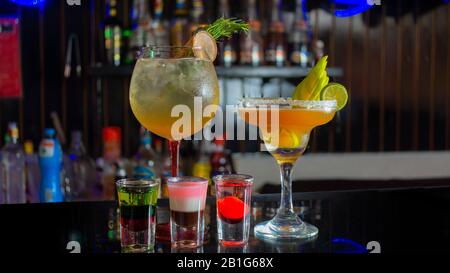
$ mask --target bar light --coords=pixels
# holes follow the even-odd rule
[[[45,0],[11,0],[9,1],[18,5],[27,6],[36,6],[45,2]]]

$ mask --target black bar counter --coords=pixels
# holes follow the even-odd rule
[[[211,208],[210,227],[204,247],[196,252],[213,253],[219,252],[248,253],[306,252],[323,253],[356,253],[379,252],[385,253],[402,252],[446,252],[450,243],[450,187],[435,187],[431,188],[353,190],[326,192],[293,193],[294,206],[303,219],[319,227],[319,236],[313,241],[297,243],[265,243],[252,236],[247,246],[243,248],[224,248],[217,245],[216,235],[214,198],[207,198]],[[32,248],[48,252],[70,253],[74,249],[70,242],[79,243],[81,253],[120,253],[120,245],[118,238],[117,204],[111,200],[102,202],[81,202],[42,204],[0,205],[1,224],[0,229],[2,248],[12,252],[20,252]],[[275,212],[274,208],[278,205],[279,194],[265,194],[253,196],[252,224],[271,217]],[[156,241],[155,252],[171,252],[170,245],[162,241]],[[161,199],[157,205],[168,206],[167,200]]]

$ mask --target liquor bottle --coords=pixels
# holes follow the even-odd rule
[[[324,49],[325,45],[323,41],[321,40],[316,40],[313,44],[313,49],[312,47],[313,55],[313,56],[311,64],[313,67],[324,55]]]
[[[90,199],[94,190],[96,180],[95,171],[95,163],[93,159],[89,157],[82,141],[82,133],[79,131],[73,131],[71,135],[71,142],[69,150],[69,160],[67,168],[68,175],[71,182],[72,189],[72,193],[74,198],[83,200]]]
[[[70,173],[70,168],[71,164],[69,156],[65,153],[63,151],[62,158],[62,165],[60,173],[60,179],[63,192],[63,198],[65,202],[77,201],[76,200],[77,198],[74,193],[74,188],[75,190],[76,186],[72,184],[75,184],[78,182],[71,178]]]
[[[183,46],[188,40],[189,31],[188,16],[188,12],[186,8],[186,0],[176,0],[175,12],[174,17],[171,28],[171,46]]]
[[[151,27],[151,19],[148,8],[149,6],[148,0],[134,0],[131,12],[131,18],[132,24],[131,28],[132,32],[130,42],[130,50],[129,55],[134,56],[139,52],[140,48],[146,45],[154,44],[154,39],[153,30]]]
[[[208,187],[208,193],[211,193],[212,182],[211,177],[211,171],[212,169],[210,161],[210,155],[209,150],[207,146],[208,143],[204,140],[200,141],[200,145],[196,162],[194,163],[192,172],[193,176],[200,177],[204,178],[209,180]]]
[[[118,195],[117,190],[115,184],[117,181],[128,178],[126,169],[125,168],[125,162],[123,161],[118,161],[114,162],[112,171],[114,172],[113,177],[113,187],[108,191],[112,191],[105,196],[109,200],[117,200]]]
[[[226,39],[219,43],[219,64],[225,66],[225,67],[229,67],[235,64],[237,58],[236,54],[235,41],[234,36],[230,39]],[[219,16],[226,17],[224,18],[228,18],[230,17],[230,13],[229,4],[228,0],[220,0],[219,12]]]
[[[103,154],[102,158],[97,161],[98,168],[97,169],[101,171],[101,181],[103,192],[103,198],[107,200],[113,200],[115,197],[115,187],[116,163],[120,161],[121,153],[121,131],[119,127],[104,127],[103,130]]]
[[[133,170],[133,177],[137,179],[154,178],[160,176],[157,173],[158,167],[155,165],[158,164],[159,160],[156,153],[152,148],[152,141],[150,132],[141,127],[141,136],[140,145],[137,152],[134,157],[135,164]]]
[[[232,163],[230,162],[225,150],[225,140],[216,139],[214,142],[214,151],[211,156],[211,162],[212,170],[211,175],[212,177],[216,175],[223,174],[230,174],[232,171]]]
[[[64,200],[63,195],[61,181],[62,155],[62,150],[58,140],[55,136],[55,130],[52,128],[47,128],[44,132],[44,138],[41,142],[39,148],[39,160],[41,176],[40,193],[40,202],[61,202]]]
[[[126,171],[123,165],[120,161],[119,161],[114,164],[115,168],[115,175],[114,180],[117,181],[128,178]],[[117,196],[116,192],[114,195],[114,198],[118,197]]]
[[[155,37],[155,44],[158,46],[165,46],[170,45],[169,37],[168,32],[168,28],[167,21],[164,20],[163,15],[163,0],[155,0],[153,25],[152,26]]]
[[[107,228],[108,226],[107,235],[108,240],[110,243],[114,243],[120,240],[120,208],[118,207],[116,208],[109,208],[108,213],[108,219]]]
[[[148,0],[140,0],[144,3],[141,4],[142,10],[140,13],[140,21],[143,27],[144,31],[144,45],[147,46],[154,46],[156,42],[156,39],[153,27],[152,28],[153,23],[152,14],[151,16],[150,9],[150,5]]]
[[[140,48],[140,47],[144,46],[155,45],[155,36],[153,32],[152,23],[152,18],[150,14],[149,7],[149,0],[135,0],[133,8],[133,27],[136,31],[136,35],[134,39],[134,45]]]
[[[4,145],[8,145],[6,144],[10,143],[11,139],[8,133],[5,133],[4,138]]]
[[[130,25],[129,27],[124,27],[122,33],[122,38],[121,45],[122,43],[121,56],[122,54],[121,60],[121,64],[129,65],[134,63],[136,59],[137,54],[131,49],[131,45],[132,33]]]
[[[113,164],[118,161],[120,160],[121,154],[121,129],[118,127],[107,127],[103,128],[103,158],[107,164]]]
[[[33,142],[29,140],[24,142],[25,160],[26,172],[25,170],[26,176],[26,183],[27,203],[39,203],[39,193],[40,183],[41,177],[40,179],[39,161],[38,154],[34,153],[34,149]]]
[[[267,64],[272,65],[280,66],[284,66],[286,62],[286,56],[287,52],[286,43],[286,37],[285,28],[280,16],[281,0],[272,0],[272,12],[271,19],[267,36],[267,44],[265,50],[265,59]]]
[[[121,50],[122,52],[122,25],[120,21],[117,16],[117,0],[107,0],[106,5],[106,18],[104,22],[104,36],[106,59],[107,63],[117,66],[121,65],[122,61]]]
[[[264,64],[263,51],[263,41],[261,31],[261,23],[258,18],[258,14],[256,8],[256,0],[248,0],[248,20],[250,29],[247,35],[241,35],[240,46],[240,64],[245,65],[258,66]]]
[[[189,34],[190,34],[194,33],[197,29],[201,27],[206,26],[206,22],[204,16],[204,7],[203,0],[192,0],[191,19],[191,21],[189,29]]]
[[[158,157],[159,159],[160,157],[160,161],[163,162],[163,144],[161,140],[162,139],[157,138],[152,142],[154,142],[155,152]],[[163,164],[160,164],[157,166],[158,168],[157,172],[161,174],[164,172],[162,168],[163,168]]]
[[[160,196],[163,198],[168,198],[168,194],[167,179],[169,177],[171,177],[171,159],[169,151],[168,144],[165,140],[161,140],[159,147],[161,162],[161,179],[160,192]]]
[[[0,152],[0,190],[0,204],[6,204],[6,188],[5,173],[3,161],[3,154],[2,150],[4,149],[1,149]],[[9,137],[7,133],[4,136],[3,141],[4,139],[4,146],[5,146],[10,142]]]
[[[0,190],[0,205],[6,203],[5,187],[4,174],[3,159],[3,155],[1,149],[0,152]]]
[[[154,140],[155,146],[155,150],[157,154],[160,159],[161,164],[159,164],[159,172],[161,175],[161,181],[159,193],[161,198],[167,198],[168,196],[167,182],[166,178],[171,175],[170,161],[170,157],[168,154],[164,144],[161,139],[158,138]],[[169,225],[170,219],[170,211],[168,206],[157,206],[157,215],[156,219],[157,223],[156,228],[156,239],[160,241],[170,241],[170,229]]]
[[[2,162],[1,162],[3,171],[2,175],[4,180],[2,186],[2,190],[5,194],[4,195],[5,202],[10,204],[17,203],[26,203],[26,188],[25,165],[25,156],[22,147],[19,142],[19,131],[15,122],[8,123],[9,142],[2,148]]]
[[[302,0],[296,0],[296,10],[293,31],[291,36],[292,40],[290,52],[291,52],[290,59],[291,64],[296,65],[303,67],[308,67],[310,60],[309,43],[308,26],[304,16],[302,4]]]

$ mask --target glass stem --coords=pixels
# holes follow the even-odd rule
[[[292,189],[291,174],[293,166],[291,163],[282,163],[280,165],[281,187],[281,201],[280,206],[278,210],[278,214],[285,215],[290,215],[294,213],[293,209],[292,194]]]
[[[169,145],[171,157],[171,169],[172,177],[174,177],[178,176],[179,172],[179,151],[180,141],[169,141]]]

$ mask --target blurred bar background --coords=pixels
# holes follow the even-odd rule
[[[344,18],[332,16],[326,2],[311,6],[309,13],[314,38],[324,41],[331,67],[343,68],[343,75],[334,79],[345,84],[350,94],[350,103],[331,124],[318,128],[311,142],[312,151],[335,152],[448,150],[450,146],[450,86],[448,73],[450,66],[450,6],[443,1],[386,1],[364,13]],[[139,126],[129,107],[128,92],[131,68],[123,67],[92,73],[92,67],[103,62],[101,24],[105,16],[105,1],[82,1],[81,6],[70,6],[64,1],[47,0],[44,7],[18,7],[4,0],[1,6],[2,13],[19,12],[21,24],[22,65],[23,79],[23,97],[16,99],[0,100],[0,132],[6,132],[8,121],[18,121],[22,139],[31,139],[37,144],[45,127],[50,125],[50,112],[57,111],[62,121],[62,126],[66,133],[76,129],[84,131],[84,140],[90,151],[97,155],[101,152],[101,127],[115,125],[123,128],[123,155],[128,156],[137,149],[139,138],[130,136],[138,133]],[[79,38],[82,70],[80,78],[73,76],[67,79],[63,76],[68,36],[75,33]],[[119,17],[125,26],[129,25],[129,10],[132,0],[118,1]],[[235,1],[230,1],[231,15],[245,18],[245,10]],[[267,16],[270,1],[259,1],[259,13]],[[211,18],[217,17],[217,1],[207,4]],[[165,1],[169,4],[164,9],[166,19],[173,17],[173,1]],[[269,22],[267,17],[261,16],[266,29]],[[286,10],[293,5],[283,1]],[[238,94],[237,90],[225,90]]]

